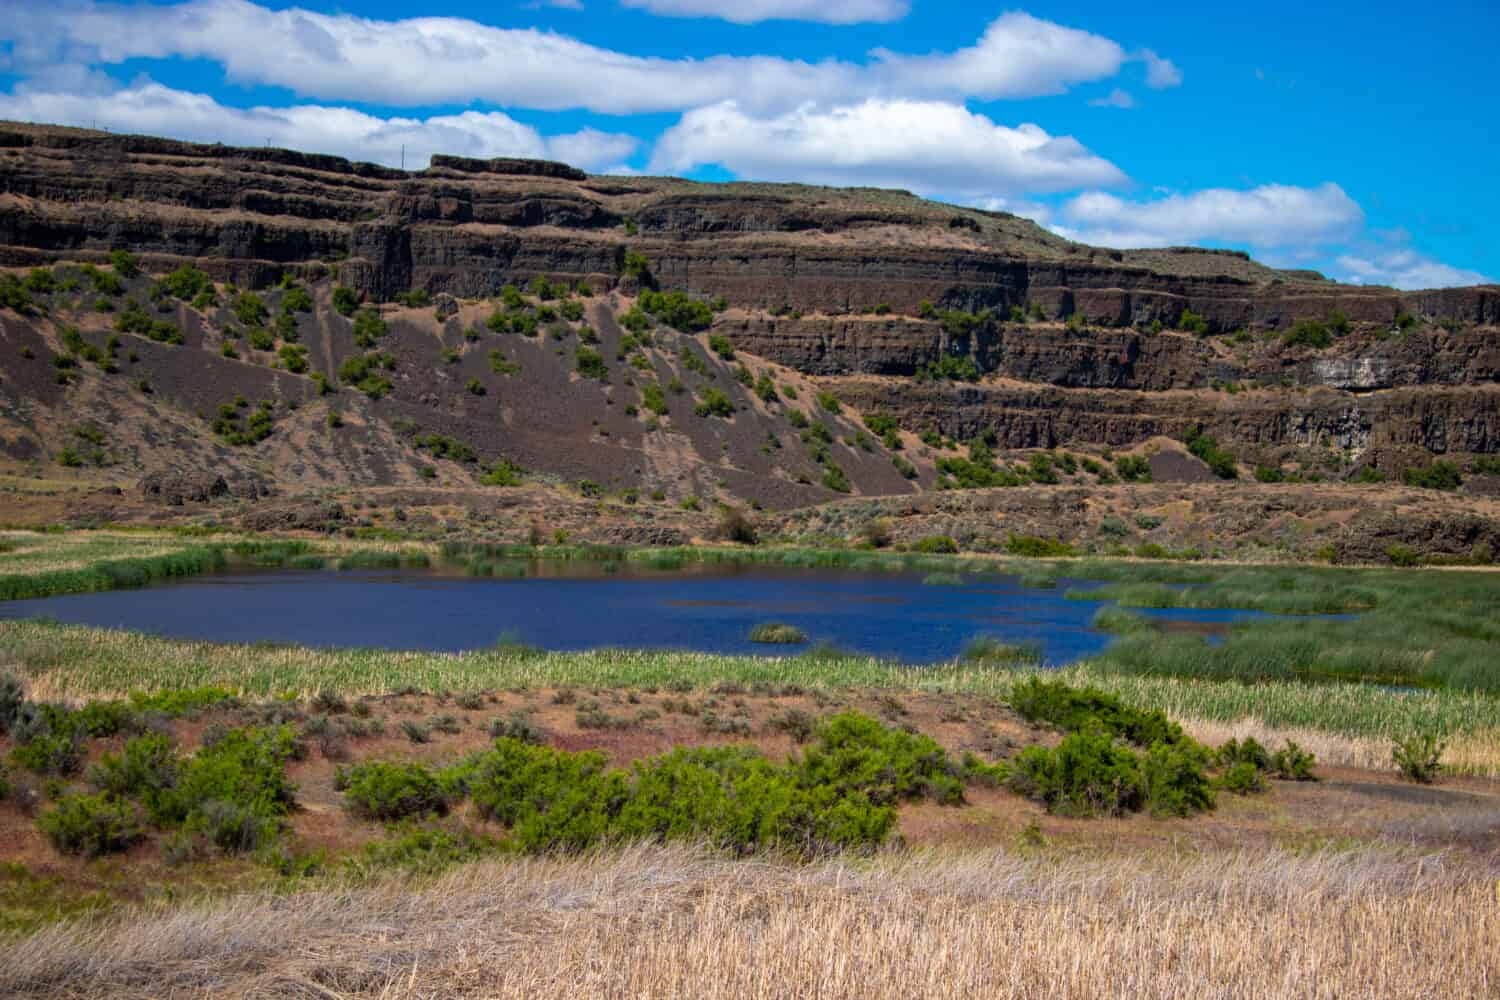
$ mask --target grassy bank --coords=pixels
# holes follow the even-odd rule
[[[1005,697],[1015,682],[1037,672],[1022,666],[979,666],[955,662],[914,669],[865,657],[753,657],[628,650],[552,653],[503,646],[459,654],[380,650],[331,650],[272,644],[225,644],[167,640],[129,632],[21,621],[0,623],[0,660],[13,662],[38,697],[78,700],[146,691],[221,687],[251,696],[306,695],[322,690],[353,694],[401,691],[475,691],[559,687],[705,690],[727,683],[752,688],[884,688]],[[1478,693],[1443,690],[1396,690],[1373,685],[1275,681],[1250,685],[1227,679],[1187,679],[1114,673],[1090,663],[1046,674],[1112,691],[1139,708],[1159,707],[1177,717],[1228,722],[1252,718],[1274,727],[1319,730],[1353,737],[1392,738],[1417,730],[1449,735],[1500,731],[1500,701]]]

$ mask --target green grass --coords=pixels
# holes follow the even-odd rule
[[[878,688],[931,691],[1005,698],[1014,682],[1038,673],[1027,664],[949,662],[926,667],[908,667],[870,658],[833,654],[811,657],[724,656],[692,653],[622,650],[558,653],[503,647],[457,654],[380,650],[339,650],[176,641],[119,631],[22,621],[0,623],[0,662],[13,662],[37,697],[74,699],[199,688],[222,688],[250,697],[273,697],[289,692],[389,693],[403,689],[473,691],[564,686],[708,689],[727,682],[748,688]],[[1141,708],[1159,708],[1176,716],[1228,721],[1252,717],[1277,727],[1305,727],[1350,736],[1393,738],[1417,729],[1448,734],[1500,729],[1500,701],[1482,693],[1447,690],[1397,690],[1376,685],[1278,680],[1249,684],[1231,679],[1167,677],[1116,672],[1090,663],[1044,673],[1074,684],[1093,684]]]

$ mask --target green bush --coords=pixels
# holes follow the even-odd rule
[[[387,332],[386,324],[378,311],[370,306],[358,311],[354,317],[353,331],[355,343],[359,346],[365,348],[372,348]]]
[[[643,290],[638,300],[639,307],[672,328],[685,333],[695,333],[706,329],[712,324],[713,312],[707,303],[693,299],[681,292],[659,292],[649,290]]]
[[[1247,764],[1259,771],[1264,771],[1270,768],[1270,756],[1263,746],[1255,739],[1247,737],[1243,742],[1231,739],[1215,751],[1215,758],[1219,766],[1228,768],[1240,764]]]
[[[841,493],[848,493],[852,491],[852,486],[845,471],[835,463],[829,461],[824,463],[824,469],[821,481],[826,488]]]
[[[1135,753],[1115,745],[1108,733],[1097,725],[1066,735],[1056,748],[1029,746],[1019,754],[1007,781],[1010,788],[1020,794],[1045,804],[1050,813],[1080,816],[1116,816],[1141,809],[1144,798],[1139,764]]]
[[[1303,346],[1317,349],[1326,348],[1332,344],[1333,334],[1323,322],[1313,319],[1298,320],[1282,337],[1283,343],[1288,346]]]
[[[709,346],[722,360],[731,361],[735,359],[735,352],[732,344],[728,338],[721,334],[713,334],[708,339]]]
[[[706,386],[700,392],[700,401],[695,405],[694,410],[695,415],[701,417],[712,417],[731,418],[735,410],[734,404],[725,393],[713,386]]]
[[[1115,458],[1114,462],[1116,474],[1125,482],[1151,482],[1151,473],[1149,461],[1143,456],[1135,456],[1123,455]]]
[[[360,305],[361,297],[354,289],[342,286],[336,286],[332,294],[332,303],[335,310],[340,314],[346,317],[352,317]]]
[[[608,369],[603,357],[597,350],[581,345],[577,350],[575,356],[575,366],[578,373],[583,377],[604,380],[608,375]]]
[[[162,825],[187,824],[188,828],[209,834],[220,845],[252,839],[259,843],[291,808],[297,787],[285,777],[285,763],[303,753],[290,726],[230,729],[182,763],[176,785],[154,803],[147,801],[153,820]]]
[[[604,756],[597,752],[570,753],[502,738],[477,764],[470,783],[471,798],[482,815],[508,826],[518,847],[534,852],[553,849],[580,850],[607,838],[611,818],[625,801],[627,788],[623,773],[606,769]]]
[[[212,290],[213,284],[206,273],[190,265],[185,265],[170,273],[161,280],[161,287],[169,294],[178,299],[188,301],[193,299],[203,292]]]
[[[426,767],[417,763],[366,762],[354,766],[344,773],[346,805],[363,818],[390,821],[431,814],[441,815],[447,813],[448,803],[437,779]]]
[[[1439,460],[1426,467],[1408,467],[1402,471],[1402,480],[1406,485],[1421,488],[1449,491],[1457,489],[1462,483],[1462,476],[1456,465],[1445,461]]]
[[[111,798],[130,798],[142,800],[150,813],[159,812],[161,799],[176,787],[181,765],[176,748],[170,737],[155,732],[131,738],[119,754],[105,752],[97,763],[90,767],[87,774],[88,783]]]
[[[1028,721],[1045,722],[1067,731],[1080,730],[1092,723],[1099,725],[1106,733],[1145,748],[1157,743],[1172,745],[1194,745],[1178,724],[1171,721],[1159,710],[1142,710],[1127,705],[1116,696],[1093,687],[1075,688],[1061,681],[1044,681],[1035,676],[1014,684],[1009,698],[1011,705]]]
[[[934,535],[921,538],[914,544],[914,550],[920,553],[929,554],[953,554],[959,552],[959,547],[956,541],[951,536],[941,535]]]
[[[1202,431],[1199,426],[1195,425],[1188,429],[1185,441],[1190,452],[1208,465],[1215,475],[1223,479],[1236,479],[1238,475],[1238,467],[1234,456],[1219,446],[1216,440]]]
[[[1402,775],[1409,780],[1424,784],[1433,783],[1441,770],[1441,756],[1446,746],[1432,733],[1417,733],[1398,741],[1392,751],[1393,761]]]
[[[1076,551],[1073,546],[1059,540],[1011,533],[1006,537],[1005,550],[1010,554],[1031,558],[1063,557],[1075,555]]]
[[[246,291],[239,294],[236,299],[233,308],[236,318],[247,327],[256,327],[264,324],[269,316],[269,311],[260,297],[253,292]]]
[[[94,857],[126,850],[141,838],[143,833],[137,808],[128,801],[110,799],[104,796],[74,793],[64,796],[54,808],[42,814],[37,821],[37,826],[58,851],[65,853]]]
[[[1219,787],[1234,794],[1245,795],[1259,793],[1265,790],[1264,773],[1252,763],[1243,761],[1228,766],[1220,776],[1218,780]]]
[[[1155,742],[1140,758],[1140,773],[1144,807],[1156,816],[1186,816],[1213,809],[1215,805],[1212,783],[1203,770],[1203,755],[1196,745],[1173,745]]]
[[[1295,742],[1288,740],[1285,746],[1271,754],[1268,764],[1268,769],[1273,776],[1281,780],[1304,781],[1316,780],[1311,772],[1315,762],[1315,756],[1310,752],[1304,750]]]

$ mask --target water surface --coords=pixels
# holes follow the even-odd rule
[[[362,647],[454,651],[487,647],[505,636],[554,651],[605,647],[660,648],[735,654],[797,651],[801,647],[752,644],[747,635],[758,622],[777,621],[799,626],[814,642],[915,664],[951,659],[976,635],[1038,646],[1046,663],[1064,664],[1101,651],[1113,638],[1089,625],[1103,602],[1066,600],[1063,592],[1094,582],[1063,579],[1053,588],[1023,587],[1013,576],[966,576],[962,586],[925,584],[921,574],[717,566],[662,573],[619,564],[531,564],[528,577],[476,578],[419,570],[349,572],[265,570],[196,577],[145,588],[0,603],[0,620],[40,616],[66,623],[128,629],[170,637],[232,642],[275,641],[321,647]],[[1258,613],[1243,611],[1170,609],[1149,612],[1155,619],[1210,633]]]

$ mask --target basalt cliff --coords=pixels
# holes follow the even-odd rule
[[[0,125],[0,267],[31,299],[0,311],[0,429],[6,462],[33,473],[108,431],[100,475],[123,483],[168,465],[219,466],[234,479],[302,488],[415,484],[434,478],[478,487],[500,461],[556,480],[681,503],[716,497],[787,509],[853,495],[915,494],[962,478],[943,466],[977,438],[1000,470],[1038,449],[1100,458],[1211,437],[1246,481],[1399,480],[1405,470],[1450,462],[1461,478],[1483,483],[1500,451],[1500,285],[1410,292],[1338,284],[1312,272],[1270,269],[1239,253],[1183,248],[1115,252],[1068,242],[1019,217],[931,202],[897,191],[588,175],[559,163],[438,157],[417,173],[284,150],[235,148],[13,123]],[[713,306],[710,318],[673,319],[670,304],[641,312],[651,289]],[[92,285],[123,249],[139,268],[107,296]],[[161,290],[173,272],[206,275],[209,295],[171,296]]]

